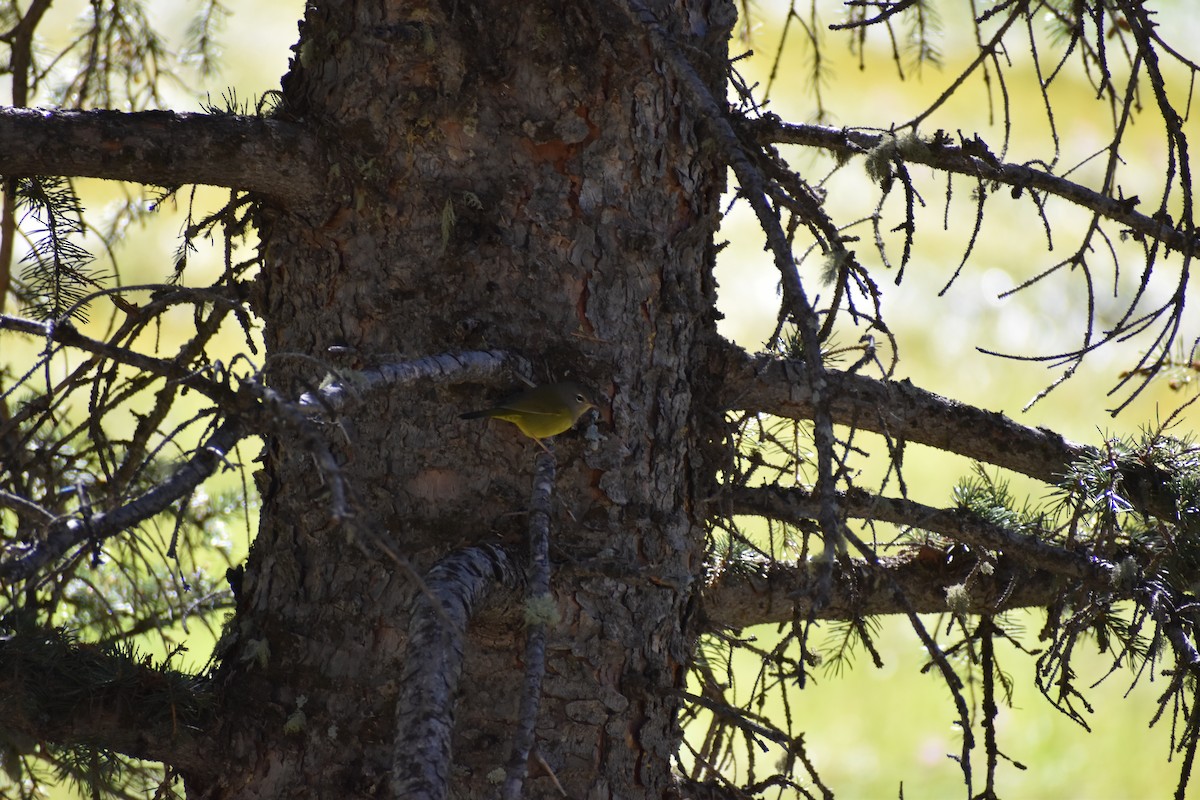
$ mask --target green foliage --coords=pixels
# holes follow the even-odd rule
[[[30,232],[30,251],[21,259],[25,265],[21,275],[29,300],[29,313],[39,319],[58,319],[65,316],[86,322],[85,297],[97,287],[104,276],[89,267],[94,258],[77,240],[84,234],[83,210],[70,182],[59,177],[23,178],[16,182],[18,207],[24,214],[24,223],[34,225]]]
[[[845,670],[851,667],[860,648],[868,652],[875,667],[879,668],[883,664],[882,659],[874,644],[880,628],[880,621],[876,618],[863,618],[852,620],[842,620],[834,621],[829,624],[824,645],[818,656],[818,662],[824,666],[831,676],[837,677]]]
[[[1200,452],[1192,436],[1178,437],[1168,435],[1162,427],[1144,432],[1140,437],[1110,438],[1095,456],[1073,464],[1058,500],[1063,513],[1070,516],[1069,540],[1083,538],[1099,552],[1120,563],[1127,556],[1135,556],[1137,563],[1146,565],[1144,579],[1164,582],[1176,591],[1194,594],[1200,573]],[[1146,515],[1152,509],[1154,517]]]
[[[172,665],[174,653],[157,662],[127,643],[105,646],[88,645],[63,628],[39,629],[31,615],[17,613],[0,618],[0,669],[9,681],[21,681],[20,690],[7,699],[8,716],[0,722],[0,759],[11,786],[1,788],[27,798],[38,796],[36,779],[48,769],[55,781],[72,783],[81,794],[109,797],[135,797],[156,787],[169,791],[172,778],[162,776],[162,769],[64,735],[59,742],[37,744],[12,725],[32,719],[53,720],[69,729],[70,721],[83,709],[108,708],[115,719],[126,715],[143,726],[195,726],[208,711],[204,681],[176,670]]]
[[[918,0],[903,15],[908,29],[905,43],[909,60],[909,69],[919,73],[922,68],[927,65],[937,68],[942,67],[942,53],[939,41],[943,33],[943,25],[935,3],[924,0]]]
[[[220,56],[219,35],[230,13],[224,5],[216,0],[209,0],[196,14],[188,24],[184,45],[180,52],[180,61],[187,63],[195,63],[202,77],[210,76],[217,71]]]
[[[0,617],[24,609],[99,641],[117,643],[155,630],[167,637],[170,628],[193,617],[208,626],[211,613],[232,603],[223,577],[211,577],[204,566],[215,561],[221,570],[229,566],[230,544],[226,528],[247,520],[246,500],[241,492],[230,492],[214,497],[198,496],[147,522],[138,536],[124,537],[108,542],[86,542],[69,556],[67,565],[35,586],[0,586]],[[33,395],[16,407],[15,424],[0,429],[2,442],[21,447],[20,455],[0,461],[0,491],[27,500],[27,514],[21,508],[0,510],[0,545],[8,555],[18,554],[38,540],[47,521],[71,515],[85,520],[94,510],[129,499],[160,483],[176,462],[134,439],[98,437],[88,425],[72,428],[32,412],[51,404],[45,396]],[[111,561],[118,569],[93,571],[94,565]]]
[[[953,489],[953,498],[958,507],[968,510],[983,520],[1015,532],[1030,534],[1045,532],[1050,528],[1046,514],[1031,507],[1027,500],[1022,501],[1019,507],[1007,481],[986,471],[982,465],[976,463],[973,474],[960,480]]]
[[[240,98],[235,87],[228,87],[221,93],[220,102],[213,101],[211,96],[201,103],[201,108],[205,113],[213,115],[267,116],[273,115],[282,99],[282,94],[277,91],[267,92],[260,96],[244,100]]]

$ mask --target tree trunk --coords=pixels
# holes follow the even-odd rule
[[[333,157],[324,191],[288,214],[265,208],[259,223],[266,261],[261,280],[269,381],[291,397],[319,383],[327,370],[456,350],[498,348],[526,357],[538,382],[573,379],[597,388],[603,405],[593,433],[558,436],[551,542],[558,621],[551,626],[536,751],[555,777],[532,765],[526,796],[558,796],[555,778],[571,797],[664,797],[672,792],[671,760],[681,735],[675,717],[692,645],[688,612],[703,576],[704,498],[711,493],[715,462],[704,442],[720,435],[722,421],[699,370],[714,332],[712,264],[724,170],[708,157],[673,79],[616,4],[408,2],[310,2],[285,88],[283,114],[320,132]],[[405,662],[409,612],[428,568],[454,549],[479,544],[522,545],[536,446],[507,424],[457,418],[519,386],[515,379],[502,385],[421,385],[372,394],[326,427],[348,492],[349,520],[330,520],[332,476],[315,467],[303,444],[278,435],[265,445],[262,522],[240,589],[235,641],[222,666],[227,718],[221,782],[190,785],[194,794],[213,797],[364,796],[388,793],[399,679]],[[524,671],[521,598],[497,595],[470,629],[453,736],[452,797],[495,797],[513,735]],[[723,0],[656,4],[661,20],[720,98],[732,7]]]

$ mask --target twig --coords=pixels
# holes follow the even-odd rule
[[[551,451],[540,453],[536,462],[529,525],[530,560],[526,608],[527,634],[525,657],[525,675],[516,730],[502,793],[503,800],[520,800],[530,754],[535,742],[535,731],[545,671],[546,624],[554,611],[549,587],[550,579],[549,549],[550,501],[555,475],[556,461]]]
[[[932,507],[906,499],[873,495],[859,488],[839,494],[839,503],[849,517],[876,520],[928,530],[976,547],[1001,551],[1026,566],[1073,578],[1079,578],[1107,585],[1115,567],[1110,562],[1083,552],[1073,551],[992,523],[965,509],[945,509]],[[727,487],[721,496],[733,514],[749,514],[790,521],[815,517],[819,510],[819,504],[813,493],[799,488],[755,487]]]
[[[952,144],[947,138],[935,136],[931,139],[921,140],[919,146],[906,147],[893,156],[904,161],[1007,185],[1019,190],[1031,189],[1054,195],[1125,226],[1136,237],[1157,240],[1170,249],[1185,255],[1200,255],[1200,237],[1193,231],[1171,225],[1163,217],[1154,217],[1134,211],[1139,198],[1118,199],[1033,166],[1000,161],[993,157],[978,138],[967,141],[965,146]],[[818,147],[840,154],[864,154],[877,148],[887,135],[812,124],[786,124],[769,115],[749,123],[760,141]]]

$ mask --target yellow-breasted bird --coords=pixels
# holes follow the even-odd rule
[[[514,395],[490,408],[461,414],[461,419],[494,418],[511,422],[524,434],[541,444],[541,439],[553,436],[570,429],[587,410],[596,406],[593,393],[583,385],[569,381],[539,386]]]

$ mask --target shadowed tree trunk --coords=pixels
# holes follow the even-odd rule
[[[311,362],[342,352],[347,366],[454,350],[501,348],[527,357],[538,380],[575,379],[596,387],[603,407],[588,436],[559,437],[551,541],[562,572],[551,631],[536,750],[571,797],[664,796],[672,784],[670,760],[678,745],[677,696],[692,643],[688,613],[702,573],[704,499],[715,469],[696,431],[720,432],[722,417],[704,397],[708,342],[713,333],[713,239],[724,172],[707,157],[675,83],[628,20],[601,5],[423,3],[329,3],[310,8],[284,89],[284,115],[317,131],[332,157],[322,189],[285,210],[266,208],[260,221],[265,259],[260,295],[271,384],[292,397],[320,382]],[[371,398],[327,428],[349,496],[349,522],[331,522],[323,477],[304,448],[278,435],[268,443],[261,531],[246,569],[237,621],[238,642],[223,668],[231,710],[221,736],[230,757],[203,793],[232,797],[369,795],[389,779],[397,690],[407,660],[427,655],[405,649],[410,612],[419,583],[380,551],[381,544],[422,572],[454,547],[522,541],[537,446],[505,424],[458,420],[458,413],[495,399],[502,386],[400,388]],[[497,768],[514,734],[522,679],[524,627],[520,602],[506,602],[471,627],[455,721],[453,795],[494,797]],[[733,16],[726,2],[699,2],[661,10],[671,27],[708,62],[714,91],[722,91],[726,39]],[[551,778],[534,766],[530,797],[555,794]],[[285,734],[286,720],[300,710],[303,728]]]

